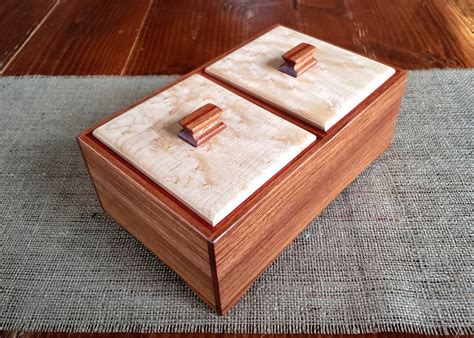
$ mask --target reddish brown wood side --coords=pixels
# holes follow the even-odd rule
[[[94,141],[86,134],[79,138],[80,146],[102,206],[108,214],[147,247],[187,282],[190,287],[210,306],[215,307],[215,297],[212,282],[207,239],[184,219],[170,209],[170,205],[148,190],[134,178],[134,173],[118,162],[111,161],[107,156],[102,153],[100,148],[95,146]]]
[[[349,184],[390,145],[395,127],[401,100],[406,81],[406,73],[398,72],[391,82],[386,84],[381,95],[358,108],[357,116],[347,122],[340,129],[329,133],[317,143],[296,162],[266,188],[272,192],[257,197],[253,211],[243,216],[221,234],[216,235],[213,249],[216,263],[216,278],[221,312],[225,313],[237,302],[250,285],[258,276],[303,229]]]

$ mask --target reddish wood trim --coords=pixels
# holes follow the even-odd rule
[[[216,268],[216,264],[215,249],[214,244],[212,241],[208,240],[208,247],[209,259],[211,266],[211,272],[214,295],[215,310],[219,315],[223,315],[222,310],[221,312],[222,307],[220,297],[220,291]]]

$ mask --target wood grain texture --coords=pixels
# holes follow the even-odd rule
[[[373,161],[388,147],[391,142],[406,81],[406,73],[399,72],[366,102],[353,112],[349,122],[323,137],[274,181],[262,191],[261,195],[255,197],[252,212],[240,217],[228,228],[220,228],[212,235],[221,309],[224,314],[240,299],[243,293],[257,277],[302,230],[349,184]]]
[[[396,71],[392,68],[296,31],[280,26],[273,29],[206,68],[206,72],[239,88],[297,117],[326,131],[346,115],[383,83]],[[278,69],[281,62],[281,55],[299,43],[307,43],[316,47],[318,51],[318,64],[296,78],[289,76]]]
[[[308,132],[288,122],[245,100],[202,76],[197,74],[187,78],[94,130],[93,135],[178,199],[211,224],[216,225],[317,138]],[[222,121],[228,127],[209,142],[197,148],[191,146],[178,137],[179,126],[178,121],[209,101],[223,109]]]
[[[47,2],[14,1],[0,1],[0,24],[8,22],[7,29],[2,27],[2,46],[8,57],[22,48],[3,71],[4,75],[40,74],[51,75],[81,75],[104,74],[117,75],[168,74],[185,73],[263,30],[278,23],[399,68],[410,69],[458,67],[474,67],[473,8],[471,0],[399,0],[395,1],[375,0],[301,0],[241,1],[237,0],[219,1],[208,0],[196,1],[179,0],[175,1],[147,0],[128,1],[62,0],[51,14],[23,47],[25,37],[20,33],[34,26],[44,11],[30,16],[29,12],[12,10],[11,5],[18,9],[35,2],[35,7]]]
[[[17,0],[2,0],[0,4],[0,71],[6,66],[8,62],[16,53],[35,30],[54,8],[58,0],[19,1]]]
[[[79,139],[80,147],[103,208],[115,221],[121,225],[147,247],[186,281],[195,292],[207,303],[212,307],[215,307],[215,299],[212,285],[211,272],[209,260],[207,239],[185,219],[178,217],[171,210],[174,201],[168,201],[166,196],[162,196],[145,187],[151,184],[146,181],[134,180],[134,173],[129,171],[119,162],[113,163],[113,158],[106,159],[99,146],[94,148],[95,141],[86,135]]]
[[[242,2],[238,1],[224,2],[206,1],[189,3],[185,1],[169,3],[155,1],[126,71],[127,74],[185,73],[263,30],[275,24],[281,24],[323,40],[396,67],[408,69],[450,67],[474,67],[472,53],[473,35],[465,33],[463,20],[450,10],[443,0],[424,1],[402,0],[396,1],[374,0],[328,1],[306,0],[287,1],[283,0],[260,2]],[[456,8],[467,8],[470,0],[465,0],[455,4]],[[190,43],[194,48],[189,49]]]
[[[126,63],[144,18],[149,8],[151,0],[122,1],[74,0],[72,1],[60,1],[51,15],[43,23],[10,63],[3,71],[3,75],[20,74],[52,74],[56,75],[73,74],[120,74]]]
[[[457,17],[461,19],[465,27],[463,30],[461,25],[459,25],[461,29],[458,31],[464,33],[467,39],[472,39],[472,34],[474,34],[474,2],[470,1],[462,0],[447,0],[447,5],[453,12]],[[471,40],[471,48],[473,43]],[[453,23],[455,26],[456,24],[454,21]]]

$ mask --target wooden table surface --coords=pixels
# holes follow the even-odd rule
[[[118,1],[94,0],[0,0],[0,75],[121,75],[184,74],[270,26],[279,23],[372,58],[405,69],[474,67],[474,43],[473,34],[474,0],[269,0],[263,1],[223,0],[219,1],[207,0],[124,0]],[[0,332],[1,337],[113,337],[106,334],[81,334],[17,332]],[[135,334],[124,334],[120,337],[190,338],[207,337],[213,338],[228,337],[255,338],[261,335],[157,334],[153,335]],[[344,337],[396,337],[400,334],[386,334],[344,335]],[[317,335],[313,337],[343,337],[340,335]],[[265,337],[291,337],[288,335],[265,335]],[[295,338],[309,337],[309,335],[291,335]],[[416,337],[420,335],[404,334],[403,337]]]
[[[7,75],[41,74],[50,75],[96,75],[184,74],[270,26],[279,23],[394,66],[406,69],[457,67],[474,67],[473,15],[474,4],[472,0],[281,0],[250,1],[234,0],[175,0],[171,1],[149,0],[124,0],[118,1],[90,0],[1,0],[0,8],[0,74]]]

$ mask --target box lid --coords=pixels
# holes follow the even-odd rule
[[[206,68],[206,72],[223,80],[321,129],[326,131],[346,115],[387,80],[395,72],[393,68],[301,33],[284,27],[278,26],[211,65]],[[306,70],[295,78],[279,70],[283,62],[282,56],[288,57],[288,52],[302,43],[312,45],[316,49],[314,53],[317,63]]]
[[[93,135],[147,176],[214,226],[232,211],[316,139],[315,135],[248,101],[200,75],[193,75],[102,125],[93,131]],[[225,128],[203,144],[197,147],[191,145],[178,136],[183,127],[178,122],[206,104],[212,104],[222,109],[222,115],[212,115],[225,124]],[[194,120],[190,129],[197,125]]]

